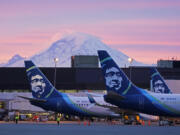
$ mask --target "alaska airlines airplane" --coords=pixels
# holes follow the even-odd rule
[[[102,72],[103,74],[106,87],[107,91],[107,95],[104,96],[105,100],[106,101],[121,108],[135,111],[148,114],[161,116],[176,117],[180,117],[180,94],[167,94],[150,92],[146,90],[140,88],[134,85],[128,78],[124,73],[118,66],[106,51],[98,51],[98,55],[100,60]]]
[[[172,92],[169,88],[164,80],[164,79],[160,74],[155,67],[151,67],[150,69],[151,79],[151,91],[157,93],[172,94]],[[140,118],[146,119],[149,120],[159,120],[159,117],[158,116],[143,114],[145,113],[139,113]]]
[[[132,117],[129,118],[132,118],[133,116],[134,120],[135,121],[138,122],[136,118],[137,118],[138,115],[140,119],[143,120],[148,120],[155,121],[159,120],[159,116],[156,116],[142,113],[132,112],[133,111],[129,112],[122,109],[117,109],[120,107],[114,106],[111,104],[106,104],[106,105],[96,102],[92,95],[101,96],[105,96],[101,94],[99,94],[97,95],[93,93],[86,93],[88,96],[90,103],[100,106],[107,108],[111,108],[115,111],[121,114],[127,114]],[[133,121],[129,120],[132,122],[133,122]]]
[[[31,86],[31,89],[33,98],[24,97],[20,96],[22,98],[29,100],[32,104],[40,107],[46,110],[54,111],[60,113],[82,117],[120,117],[120,114],[114,112],[110,109],[95,105],[90,103],[88,97],[77,97],[65,94],[58,91],[57,91],[49,81],[39,69],[40,68],[36,67],[32,61],[25,61],[25,66],[28,79]],[[99,101],[97,102],[102,102],[104,101],[103,97],[98,97],[95,99]]]
[[[164,79],[157,70],[156,68],[152,67],[150,68],[151,80],[151,86],[153,90],[153,92],[158,93],[164,93],[168,94],[172,93],[170,89],[168,87],[164,80]],[[159,120],[159,117],[154,115],[151,115],[142,113],[138,113],[135,115],[139,115],[140,119],[145,120],[150,120],[155,121]],[[105,107],[110,107],[108,108],[112,107],[112,105],[108,106],[105,106],[101,104],[96,102],[94,98],[91,96],[94,95],[94,93],[87,93],[88,97],[90,101],[90,103]],[[101,94],[95,94],[97,96],[104,96]],[[118,113],[122,113],[121,110],[119,110],[120,112]],[[115,110],[115,105],[114,108]]]
[[[151,87],[153,88],[151,88],[153,92],[158,93],[162,93],[171,94],[172,92],[169,88],[164,80],[164,79],[157,70],[156,68],[152,67],[151,69],[150,67],[151,77]]]

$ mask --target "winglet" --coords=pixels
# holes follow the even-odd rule
[[[91,94],[87,93],[86,93],[90,102],[90,103],[95,104],[97,104],[95,100],[94,99]]]

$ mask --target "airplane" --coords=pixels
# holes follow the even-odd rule
[[[164,80],[164,79],[160,74],[155,67],[151,67],[150,69],[151,75],[151,91],[155,92],[156,93],[172,94],[172,92],[169,88]]]
[[[173,92],[169,89],[169,88],[165,82],[163,77],[160,74],[155,67],[151,67],[150,69],[151,79],[151,85],[152,89],[151,87],[152,90],[150,90],[156,93],[162,93],[166,94],[164,93],[169,94]],[[135,115],[139,115],[140,119],[143,120],[148,120],[155,121],[159,120],[159,116],[151,115],[142,113],[138,113]],[[97,103],[93,97],[93,95],[98,96],[103,96],[103,94],[87,93],[90,103],[95,104],[101,106],[107,107],[111,107],[112,106],[110,103],[110,106],[105,106],[99,103]],[[120,111],[119,113],[121,113]]]
[[[40,70],[32,61],[28,60],[24,62],[29,83],[30,84],[33,98],[18,96],[20,97],[30,101],[31,104],[42,108],[45,110],[53,111],[58,113],[62,113],[67,115],[71,115],[78,116],[81,118],[103,117],[105,117],[119,118],[120,114],[117,113],[108,108],[100,107],[102,106],[93,105],[90,103],[88,97],[79,97],[60,92],[55,88]],[[104,101],[103,97],[96,97],[97,102],[102,102]]]
[[[169,88],[164,79],[157,70],[156,68],[152,67],[150,68],[151,76],[151,91],[158,93],[171,94],[173,93],[171,89]],[[170,117],[164,118],[160,117],[160,120],[159,125],[173,125],[175,123],[179,123],[180,119],[175,117]]]
[[[160,74],[155,67],[151,67],[150,69],[151,79],[151,83],[150,81],[151,87],[151,91],[157,93],[172,94],[172,92],[169,88],[164,80],[164,79]],[[157,116],[144,114],[142,113],[138,114],[141,116],[139,117],[142,117],[146,119],[158,120],[160,118]]]
[[[171,88],[170,90],[169,88],[165,81],[164,80],[164,79],[155,67],[151,67],[150,69],[151,79],[151,91],[157,93],[172,94]],[[162,119],[163,118],[159,118],[158,116],[143,114],[145,113],[139,113],[140,118],[148,120],[150,120],[154,121]],[[165,120],[168,121],[168,122],[170,125],[172,121],[173,121],[175,120],[171,118],[170,120]],[[161,123],[163,126],[162,122]]]
[[[151,87],[152,90],[150,90],[156,93],[168,93],[168,94],[172,93],[170,89],[168,87],[164,80],[164,79],[160,74],[155,67],[151,67],[150,69],[151,79],[151,85],[152,89]],[[157,121],[159,120],[159,116],[152,115],[141,113],[134,114],[136,113],[132,114],[135,116],[135,115],[137,116],[138,115],[141,120],[146,120]],[[94,98],[93,99],[93,95],[98,96],[103,96],[103,94],[87,93],[87,95],[90,101],[90,103],[95,104],[101,106],[105,106],[101,104],[96,102]],[[106,107],[110,107],[112,106],[110,103],[110,106],[106,106]],[[123,112],[118,112],[121,113]]]
[[[114,106],[111,104],[106,104],[106,105],[96,102],[96,101],[93,96],[93,95],[98,96],[104,96],[103,94],[87,93],[86,93],[88,97],[91,104],[96,104],[94,105],[101,106],[107,108],[112,108],[112,109],[117,111],[115,112],[122,114],[122,118],[123,118],[123,114],[124,114],[124,118],[127,118],[128,116],[128,119],[123,121],[122,119],[122,121],[124,124],[129,123],[127,124],[132,124],[133,122],[133,121],[137,124],[139,124],[140,121],[138,120],[144,120],[149,121],[147,120],[154,121],[158,121],[159,119],[159,117],[157,116],[146,114],[142,113],[132,112],[132,111],[130,112],[126,110],[121,109],[117,109],[119,108],[118,106]],[[104,102],[106,102],[105,100]]]
[[[130,110],[142,113],[159,116],[174,117],[180,117],[180,94],[172,94],[156,93],[145,90],[134,85],[128,78],[125,74],[118,66],[115,62],[106,51],[102,50],[98,50],[98,55],[100,60],[101,68],[103,75],[107,91],[107,93],[104,97],[105,101],[116,106],[123,109]]]

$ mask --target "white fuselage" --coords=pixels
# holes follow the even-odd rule
[[[100,106],[90,103],[89,99],[87,98],[89,97],[82,97],[68,96],[72,103],[73,104],[74,104],[78,107],[85,111],[90,113],[93,114],[110,117],[120,117],[120,114],[118,114],[114,112],[108,108],[107,108]],[[105,102],[103,97],[94,97],[95,100],[97,100],[95,101],[104,105],[112,106],[112,105],[106,102]]]
[[[167,94],[159,93],[147,92],[153,97],[155,98],[152,100],[153,105],[154,104],[160,104],[167,108],[170,108],[180,112],[180,94]]]

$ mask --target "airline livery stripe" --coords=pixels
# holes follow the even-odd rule
[[[151,76],[152,78],[157,75],[158,75],[158,72],[155,73],[151,75],[153,76]]]
[[[54,89],[53,87],[49,93],[45,98],[48,98],[52,93]]]
[[[28,69],[25,71],[27,72],[37,67],[33,66]]]
[[[108,57],[100,61],[102,63],[108,60],[111,60],[111,57]]]
[[[156,104],[157,102],[156,106],[158,106],[158,105],[164,109],[167,109],[169,112],[177,114],[180,114],[180,111],[174,108],[172,108],[172,107],[165,104],[155,97],[149,94],[149,95],[151,99],[149,100],[153,100]]]
[[[129,83],[128,88],[121,94],[125,95],[129,90],[131,86],[131,83]]]

